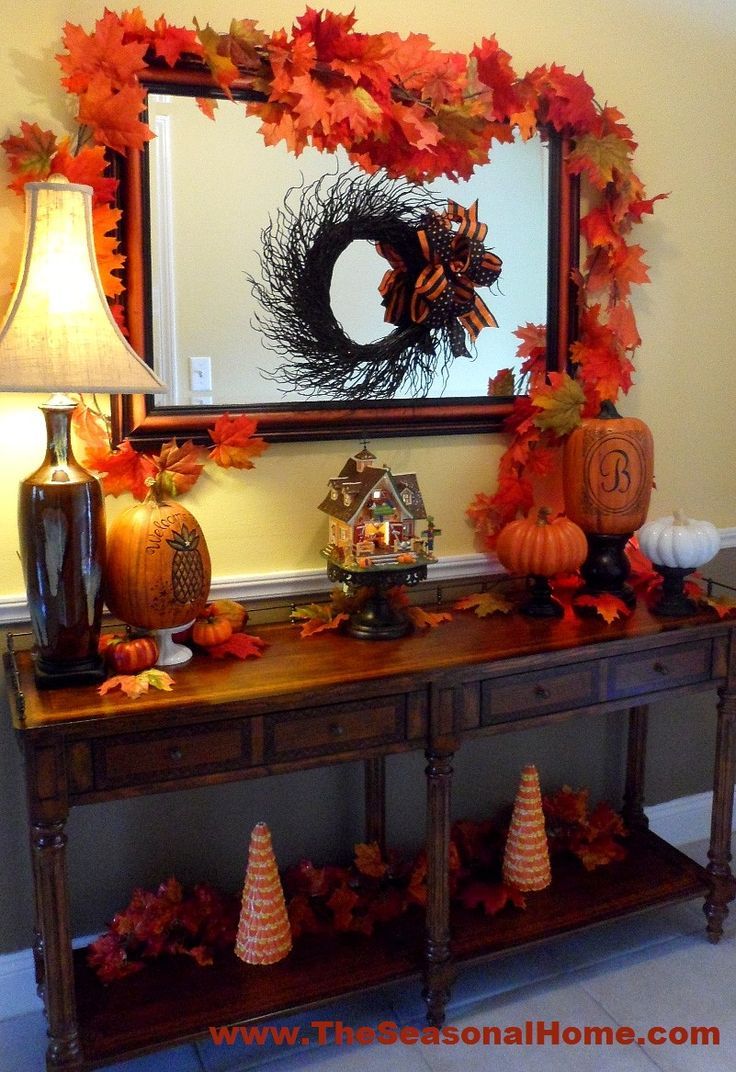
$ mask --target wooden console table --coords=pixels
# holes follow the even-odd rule
[[[657,620],[640,607],[629,620],[608,626],[596,619],[562,623],[501,616],[481,620],[466,612],[436,629],[397,640],[372,643],[332,634],[301,641],[293,625],[268,626],[259,631],[269,646],[260,660],[219,662],[198,657],[175,673],[176,689],[131,701],[118,692],[101,699],[93,687],[37,692],[29,653],[5,658],[26,767],[37,926],[34,948],[38,982],[49,1020],[48,1069],[80,1070],[205,1034],[209,1026],[277,1016],[388,982],[423,974],[430,1022],[441,1023],[456,964],[651,906],[704,895],[708,935],[716,942],[735,891],[729,863],[736,741],[736,623],[705,615],[685,620]],[[106,987],[86,968],[83,952],[72,954],[65,856],[65,824],[70,807],[174,789],[186,789],[358,759],[365,763],[367,839],[384,841],[384,760],[388,754],[417,749],[426,750],[428,886],[426,924],[408,923],[400,940],[351,936],[347,940],[301,937],[287,960],[268,968],[246,966],[230,954],[210,969],[156,962],[144,971]],[[631,831],[626,860],[587,874],[581,867],[556,866],[552,888],[530,897],[529,909],[486,918],[480,911],[450,910],[447,869],[453,753],[460,743],[488,734],[628,709],[628,757],[623,813]],[[647,702],[715,687],[720,688],[710,863],[705,870],[648,831],[643,809]]]

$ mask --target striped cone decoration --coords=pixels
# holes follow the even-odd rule
[[[264,822],[258,822],[254,828],[251,835],[241,911],[236,939],[235,952],[240,959],[249,964],[273,964],[286,957],[292,947],[291,931],[282,888],[273,851],[270,831]]]
[[[525,892],[539,891],[551,884],[551,873],[538,773],[535,765],[527,765],[522,770],[520,783],[515,800],[503,861],[503,878],[505,883]]]

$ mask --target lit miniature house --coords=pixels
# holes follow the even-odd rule
[[[432,552],[433,538],[440,533],[428,518],[426,527],[418,532],[418,523],[427,517],[422,495],[415,473],[393,474],[388,467],[375,465],[375,457],[364,444],[363,449],[348,459],[339,475],[328,481],[329,492],[318,508],[329,515],[328,544],[324,552],[329,559],[349,568],[361,568],[401,566],[436,561]]]

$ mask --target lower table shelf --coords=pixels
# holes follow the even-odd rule
[[[80,1038],[85,1064],[93,1065],[206,1035],[209,1027],[280,1015],[314,1007],[342,996],[421,974],[423,921],[419,912],[369,938],[354,936],[333,939],[301,937],[289,957],[277,965],[262,967],[247,966],[229,954],[211,968],[202,968],[183,957],[155,962],[137,974],[105,987],[85,964],[85,949],[76,953],[76,990]],[[486,917],[481,911],[452,911],[453,954],[458,961],[477,959],[655,906],[706,895],[710,886],[704,869],[653,834],[639,832],[628,838],[626,860],[589,873],[576,861],[558,861],[550,889],[529,896],[527,911],[507,909],[495,917]]]

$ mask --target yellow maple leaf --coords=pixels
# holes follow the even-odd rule
[[[550,373],[549,377],[550,383],[540,388],[532,397],[533,406],[543,411],[534,417],[534,425],[544,430],[550,430],[559,436],[564,436],[580,424],[582,408],[585,402],[585,397],[580,384],[566,373]]]
[[[491,592],[473,594],[460,598],[454,605],[454,609],[459,610],[475,609],[477,617],[485,617],[495,613],[508,614],[512,609],[512,605],[501,594]]]

